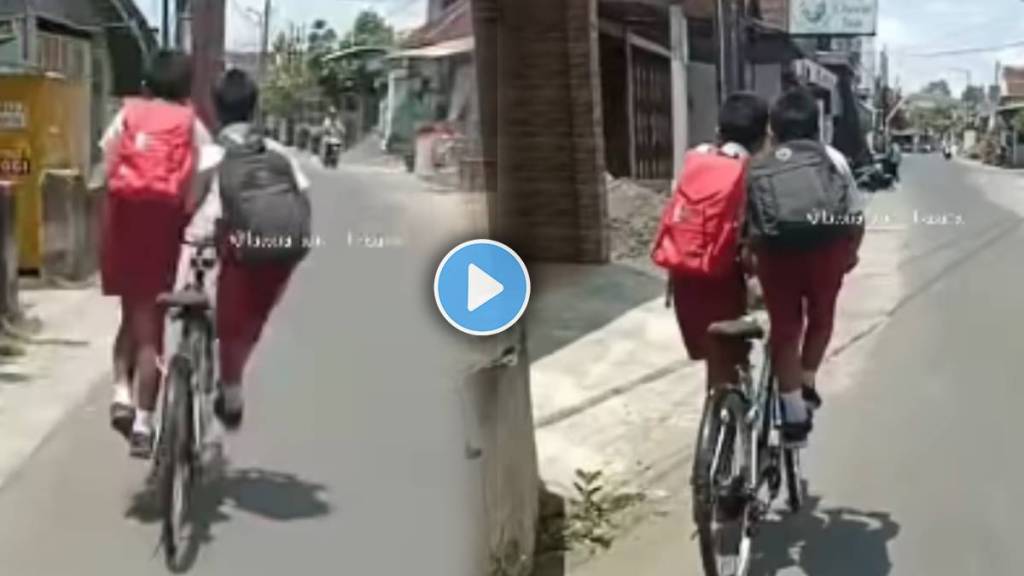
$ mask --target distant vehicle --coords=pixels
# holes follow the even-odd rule
[[[330,168],[337,168],[343,146],[341,138],[336,135],[325,136],[323,147],[322,160],[324,166]]]

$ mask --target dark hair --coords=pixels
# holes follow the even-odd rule
[[[183,102],[191,96],[192,87],[193,71],[191,58],[182,52],[170,50],[161,50],[154,55],[148,65],[143,78],[145,92],[152,97],[177,102]]]
[[[784,93],[775,103],[771,112],[771,128],[778,142],[785,142],[805,139],[820,140],[820,131],[819,110],[817,102],[811,92],[804,88],[794,88]]]
[[[724,142],[735,142],[752,151],[762,143],[766,136],[768,120],[768,106],[764,99],[752,93],[741,92],[730,95],[723,104],[719,114],[719,137]]]
[[[252,122],[259,97],[259,89],[253,79],[244,71],[237,69],[231,69],[224,74],[216,86],[213,98],[218,118],[221,124],[225,125],[242,122]]]

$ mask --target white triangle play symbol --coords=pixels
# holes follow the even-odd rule
[[[473,312],[502,293],[505,289],[503,285],[482,270],[474,264],[470,264],[468,271],[468,311]]]

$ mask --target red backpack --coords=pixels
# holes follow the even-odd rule
[[[111,194],[126,199],[164,200],[174,202],[181,201],[191,182],[196,163],[194,148],[194,127],[196,115],[190,106],[172,104],[155,100],[129,100],[124,107],[122,132],[111,162],[109,173],[109,189]]]
[[[709,151],[698,149],[687,152],[683,172],[672,197],[665,207],[652,252],[652,260],[660,267],[681,275],[709,277],[720,277],[732,271],[737,263],[742,211],[746,208],[746,159],[727,155],[716,149]]]

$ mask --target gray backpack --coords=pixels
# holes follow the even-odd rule
[[[846,233],[854,226],[848,182],[830,158],[825,145],[817,141],[804,140],[786,143],[751,163],[748,179],[748,196],[747,223],[749,236],[755,244],[797,248],[812,248]]]
[[[220,142],[227,152],[219,171],[219,185],[223,210],[223,220],[228,241],[237,260],[244,263],[272,262],[297,263],[307,255],[311,242],[311,207],[309,198],[298,187],[290,160],[283,155],[268,149],[263,138],[254,131],[247,134],[242,143],[225,136]]]

